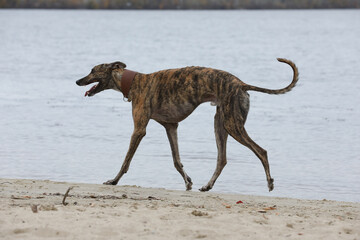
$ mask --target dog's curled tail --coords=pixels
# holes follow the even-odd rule
[[[250,85],[247,85],[247,84],[242,87],[244,91],[255,91],[262,92],[270,94],[283,94],[293,89],[298,81],[299,75],[298,70],[295,64],[291,61],[287,59],[281,58],[277,58],[278,61],[281,62],[288,64],[292,67],[293,71],[293,79],[291,83],[286,87],[281,89],[274,90],[263,88],[258,87]]]

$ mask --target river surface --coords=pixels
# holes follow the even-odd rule
[[[250,136],[268,152],[272,175],[275,180],[275,190],[269,193],[262,164],[253,153],[230,137],[227,150],[228,162],[212,191],[272,196],[279,196],[312,199],[329,199],[360,202],[360,10],[207,11],[107,11],[67,10],[0,10],[0,178],[26,178],[93,183],[101,183],[116,176],[126,154],[133,127],[130,103],[125,102],[121,93],[109,90],[90,98],[82,97],[89,87],[78,87],[74,81],[88,74],[94,65],[116,61],[125,62],[129,69],[147,73],[163,69],[190,66],[204,66],[226,70],[249,84],[274,89],[284,87],[290,83],[292,76],[291,67],[276,61],[276,57],[289,58],[297,64],[300,74],[299,83],[290,93],[276,96],[251,91],[251,105],[246,127]],[[140,144],[127,174],[120,180],[119,184],[176,189],[186,189],[181,176],[174,168],[169,144],[164,128],[154,121],[150,121],[146,136]],[[181,122],[178,130],[180,154],[186,171],[193,180],[194,191],[208,182],[215,168],[217,154],[213,126],[214,107],[206,103],[198,107],[191,116]]]

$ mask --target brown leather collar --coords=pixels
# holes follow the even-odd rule
[[[129,91],[133,80],[137,72],[125,69],[122,75],[121,82],[121,90],[125,98],[128,98]]]

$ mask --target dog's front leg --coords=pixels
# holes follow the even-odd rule
[[[126,156],[121,168],[119,172],[115,178],[107,181],[108,182],[104,182],[104,184],[109,185],[116,185],[122,176],[128,171],[130,164],[130,163],[137,148],[139,144],[142,139],[146,134],[146,127],[148,123],[149,119],[148,118],[144,118],[144,115],[140,114],[136,115],[135,113],[134,118],[134,122],[135,128],[131,138],[130,145]]]
[[[174,165],[177,170],[181,175],[185,182],[187,192],[188,191],[192,189],[192,184],[193,184],[191,179],[186,173],[183,168],[183,164],[181,163],[179,154],[178,145],[177,131],[178,123],[170,124],[172,123],[164,123],[166,124],[161,124],[165,127],[170,144],[174,163]]]

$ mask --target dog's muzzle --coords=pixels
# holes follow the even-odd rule
[[[101,84],[100,83],[96,83],[98,84],[93,85],[89,90],[85,92],[85,97],[88,96],[90,97],[101,91],[103,88]],[[94,80],[94,79],[89,81],[88,77],[84,77],[84,78],[77,80],[76,83],[79,86],[85,86],[98,81]]]
[[[87,85],[85,81],[84,82],[84,78],[77,80],[76,83],[78,86],[83,86]]]

